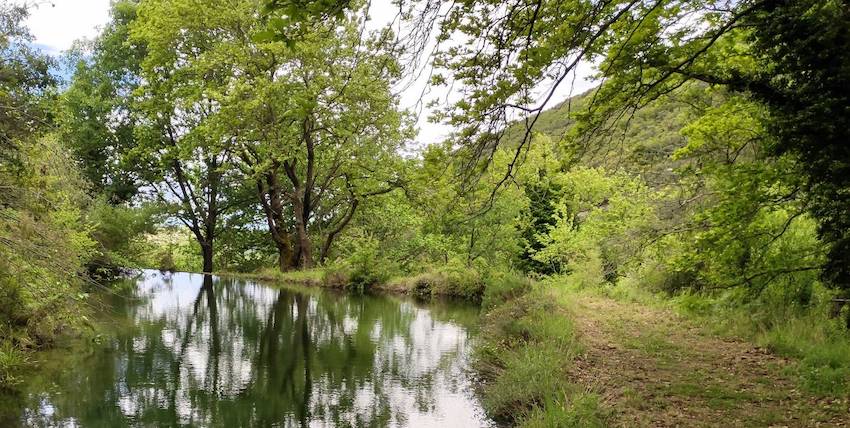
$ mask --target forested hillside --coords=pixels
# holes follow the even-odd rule
[[[424,300],[450,296],[480,304],[482,329],[473,358],[484,409],[496,422],[522,426],[713,425],[725,415],[733,426],[847,424],[850,401],[850,154],[850,13],[846,1],[704,2],[465,1],[453,6],[429,0],[393,3],[406,26],[371,28],[369,2],[224,0],[118,0],[111,3],[110,20],[93,40],[81,41],[59,59],[37,51],[24,24],[27,7],[0,6],[0,323],[0,387],[13,391],[34,352],[51,347],[59,336],[98,337],[93,295],[115,292],[112,280],[144,268],[246,276],[363,292],[399,292]],[[458,101],[436,100],[432,118],[454,128],[446,141],[420,144],[414,112],[402,106],[400,85],[416,71],[420,60],[433,65],[429,84],[459,92]],[[557,105],[546,102],[581,60],[594,66],[597,87]],[[60,61],[70,67],[66,79],[56,74]]]

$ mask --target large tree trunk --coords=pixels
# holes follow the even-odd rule
[[[290,234],[286,229],[285,224],[281,190],[276,173],[272,171],[266,174],[265,179],[257,180],[257,185],[258,195],[267,221],[268,229],[278,251],[278,258],[279,270],[283,272],[295,267],[295,263]]]
[[[287,244],[276,243],[278,251],[278,256],[279,270],[283,272],[287,271],[294,267],[293,252],[291,246]]]
[[[303,139],[306,149],[306,160],[303,183],[298,177],[294,162],[284,162],[283,167],[292,184],[292,193],[290,197],[293,203],[293,208],[295,219],[295,232],[297,241],[299,258],[299,267],[305,269],[313,268],[312,246],[307,228],[307,224],[312,214],[313,207],[311,197],[315,183],[315,162],[314,143],[312,135],[312,122],[309,118],[302,122],[303,132]]]
[[[213,261],[213,247],[212,242],[201,242],[200,245],[201,245],[203,262],[203,273],[212,273],[214,268]]]
[[[299,249],[299,267],[304,268],[313,268],[312,246],[306,225],[306,220],[303,214],[303,203],[300,202],[295,204],[296,232],[297,242]]]

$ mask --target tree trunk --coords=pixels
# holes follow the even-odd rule
[[[281,190],[276,173],[273,171],[266,173],[264,179],[258,179],[257,184],[258,196],[267,220],[268,229],[278,251],[278,255],[279,271],[284,272],[295,266],[295,263],[290,234],[284,227],[285,222],[283,216],[284,210],[281,198]]]
[[[203,262],[203,273],[212,273],[214,268],[213,263],[213,246],[211,242],[205,242],[201,243]]]
[[[287,271],[294,267],[293,254],[292,248],[289,244],[277,243],[276,244],[279,256],[278,260],[279,266],[279,270],[283,272]]]
[[[298,266],[302,268],[313,268],[312,247],[309,235],[307,231],[304,205],[304,201],[297,198],[294,202],[295,225],[297,241],[299,252]]]
[[[302,224],[298,224],[296,228],[298,235],[298,242],[300,250],[300,257],[299,264],[301,268],[306,268],[308,269],[313,267],[312,248],[311,242],[305,226]]]

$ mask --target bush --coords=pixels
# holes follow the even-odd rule
[[[377,240],[369,238],[361,240],[358,244],[345,259],[338,260],[323,269],[322,281],[326,286],[338,288],[350,288],[359,292],[364,292],[377,285],[384,284],[388,281],[395,269],[394,263],[384,260],[380,257],[379,244]]]
[[[387,262],[380,259],[379,254],[379,244],[377,240],[371,239],[367,239],[362,241],[361,245],[349,256],[347,263],[349,267],[348,286],[360,292],[366,291],[375,285],[385,283],[390,277],[390,270]]]
[[[175,272],[177,269],[176,264],[173,258],[172,251],[165,249],[162,253],[159,259],[158,268],[161,272]]]
[[[412,281],[412,287],[411,291],[414,296],[423,299],[430,299],[433,294],[433,290],[440,287],[440,284],[445,282],[446,280],[445,276],[438,272],[426,272],[415,277]]]
[[[336,288],[346,288],[351,282],[351,270],[347,265],[341,264],[336,264],[327,267],[324,271],[322,281],[326,286]]]
[[[425,272],[409,279],[398,281],[402,288],[406,287],[414,296],[423,299],[429,299],[435,296],[445,296],[459,298],[474,301],[480,301],[485,287],[483,277],[476,269],[464,266],[451,264],[440,268],[432,268]]]
[[[523,275],[513,272],[498,272],[489,275],[486,286],[483,293],[482,306],[485,310],[490,309],[509,301],[524,295],[532,289],[532,281]]]
[[[475,269],[463,266],[456,266],[448,265],[441,272],[445,277],[445,281],[437,284],[436,288],[432,289],[432,294],[442,295],[461,298],[476,301],[480,301],[482,295],[485,287],[484,281],[481,274]]]

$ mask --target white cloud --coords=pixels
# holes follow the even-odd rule
[[[100,27],[106,24],[109,19],[110,0],[45,0],[26,3],[36,5],[30,9],[30,15],[25,23],[35,38],[35,42],[42,48],[54,54],[69,49],[74,41],[83,38],[92,38],[96,36]]]

